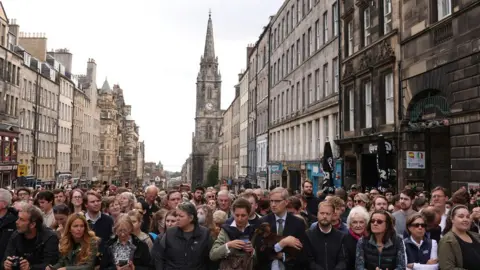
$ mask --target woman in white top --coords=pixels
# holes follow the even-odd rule
[[[437,253],[438,247],[436,241],[426,237],[426,220],[422,214],[417,213],[407,217],[406,227],[408,231],[409,237],[405,238],[404,240],[406,252],[407,269],[419,270],[417,269],[438,270],[438,260]]]

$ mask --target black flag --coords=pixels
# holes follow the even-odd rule
[[[332,180],[333,180],[332,176],[334,169],[333,158],[333,154],[330,142],[329,141],[325,142],[323,155],[322,166],[324,173],[324,178],[322,186],[323,190],[327,187],[333,187],[333,185]]]
[[[385,141],[383,135],[380,135],[378,140],[377,151],[377,167],[379,175],[379,178],[378,187],[381,192],[384,192],[389,186],[388,179],[387,156]]]

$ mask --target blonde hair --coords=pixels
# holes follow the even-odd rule
[[[221,224],[225,223],[228,217],[226,212],[225,212],[221,210],[216,210],[213,214],[213,220],[215,224]]]

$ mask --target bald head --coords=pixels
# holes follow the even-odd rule
[[[157,196],[158,196],[159,190],[156,186],[152,185],[150,186],[148,186],[145,191],[145,201],[149,204],[153,204]]]

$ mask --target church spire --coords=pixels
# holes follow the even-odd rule
[[[215,57],[214,45],[213,28],[211,16],[211,9],[209,12],[209,16],[207,28],[205,46],[204,53],[203,57],[209,59],[207,58],[214,59]]]

